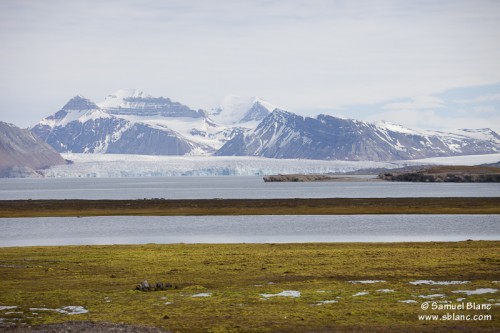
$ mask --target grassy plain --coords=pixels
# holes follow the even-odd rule
[[[463,197],[447,198],[437,197],[433,198],[332,198],[310,199],[214,199],[192,200],[165,200],[161,199],[139,200],[0,200],[0,217],[32,217],[55,216],[95,216],[128,215],[158,216],[171,215],[293,215],[348,214],[500,214],[500,197],[474,198]]]
[[[33,325],[72,320],[118,322],[160,327],[173,332],[235,332],[240,331],[305,332],[358,331],[377,332],[496,331],[500,328],[500,307],[493,305],[490,310],[421,310],[421,304],[426,301],[452,305],[467,302],[490,304],[500,303],[499,285],[500,275],[500,241],[470,241],[466,242],[288,244],[188,245],[184,244],[166,245],[88,246],[0,248],[0,306],[17,306],[13,308],[0,310],[0,323],[25,323]],[[443,314],[452,312],[468,315],[492,315],[492,320],[460,321],[419,321],[418,314]],[[164,291],[141,292],[133,289],[142,280],[170,282],[178,288]],[[83,306],[88,313],[70,315],[41,309],[61,309],[66,306]],[[464,284],[450,285],[409,284],[418,280],[449,281],[470,281]],[[459,290],[476,290],[486,287],[491,293],[471,295],[453,292]],[[353,283],[349,281],[378,280],[374,283]],[[274,297],[284,291],[293,291]],[[400,302],[411,300],[415,303]]]

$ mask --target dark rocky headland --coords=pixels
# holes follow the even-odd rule
[[[463,183],[486,182],[500,182],[500,167],[492,166],[436,166],[415,171],[405,172],[385,172],[378,175],[379,179],[390,181],[423,182],[446,182]]]

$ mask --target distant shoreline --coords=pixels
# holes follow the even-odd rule
[[[310,174],[288,174],[286,175],[272,175],[263,177],[264,182],[381,182],[387,180],[377,178],[372,175],[360,175],[357,177],[352,176],[334,175]]]
[[[369,172],[365,175],[357,173],[358,177],[347,175],[309,174],[283,174],[264,176],[263,178],[264,182],[379,182],[383,181],[400,182],[443,182],[466,183],[475,183],[500,182],[500,169],[495,163],[494,165],[466,166],[409,166],[397,169],[388,170],[378,169],[376,178],[374,173],[377,169],[363,171]]]
[[[433,197],[423,198],[325,198],[303,199],[191,199],[171,200],[159,199],[137,200],[0,200],[0,217],[7,218],[23,217],[68,216],[183,216],[252,215],[330,215],[395,214],[500,214],[500,197],[451,197],[447,198]]]

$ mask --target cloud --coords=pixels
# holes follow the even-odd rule
[[[401,112],[397,110],[390,110],[368,117],[364,120],[375,122],[381,120],[385,120],[393,123],[400,124],[413,129],[429,129],[452,132],[456,130],[465,128],[469,129],[482,128],[489,128],[499,133],[500,128],[495,124],[500,124],[500,114],[492,114],[487,117],[477,117],[477,114],[471,113],[465,116],[447,115],[441,115],[432,110],[408,110],[404,112]]]
[[[385,104],[381,109],[392,110],[415,110],[430,109],[441,108],[445,107],[444,101],[438,97],[426,95],[421,95],[423,96],[419,96],[409,99],[411,100],[400,102],[396,102]]]
[[[11,122],[28,125],[52,113],[74,94],[81,94],[98,101],[109,93],[124,87],[136,87],[156,96],[166,96],[195,108],[206,108],[227,94],[257,95],[295,111],[318,108],[333,109],[346,105],[374,103],[406,96],[421,96],[410,101],[404,100],[387,108],[418,108],[428,106],[439,108],[438,102],[422,98],[453,87],[476,85],[500,81],[500,17],[500,2],[455,0],[423,2],[393,1],[293,0],[287,1],[265,0],[216,0],[212,1],[176,0],[69,1],[57,0],[2,0],[0,4],[0,96]]]

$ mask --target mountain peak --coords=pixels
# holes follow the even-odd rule
[[[103,109],[110,108],[119,108],[124,106],[129,99],[151,98],[152,96],[143,92],[143,91],[135,89],[121,89],[105,97],[105,100],[98,105]]]
[[[63,106],[62,110],[86,110],[99,109],[99,107],[94,103],[81,95],[77,95],[72,98]]]
[[[250,97],[244,97],[236,95],[228,95],[222,99],[220,106],[212,110],[211,115],[217,122],[228,125],[253,121],[259,121],[263,119],[277,107],[259,97],[254,96]]]

